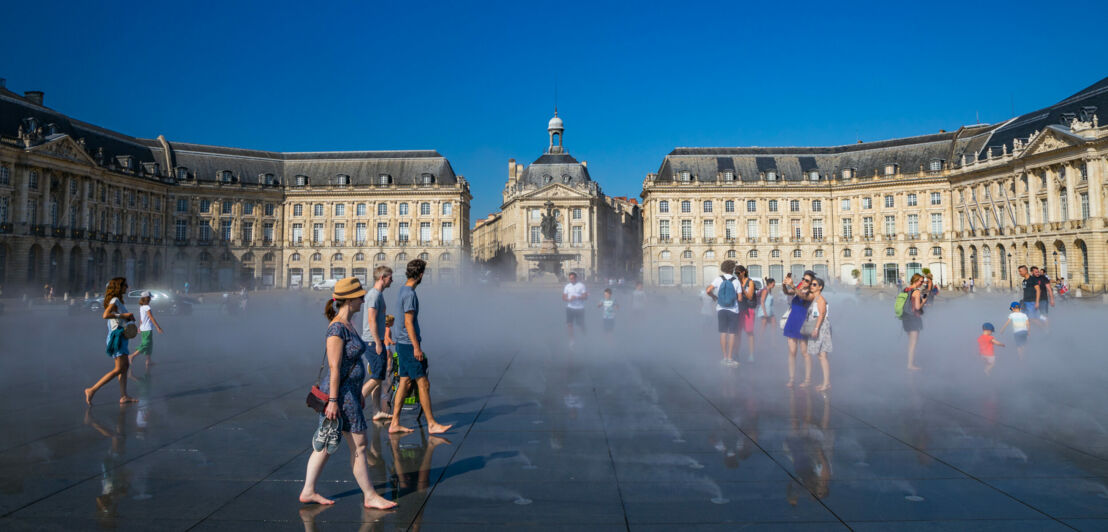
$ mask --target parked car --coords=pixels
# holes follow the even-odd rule
[[[149,290],[151,293],[151,308],[156,311],[166,313],[170,315],[187,315],[192,313],[192,305],[190,300],[161,290]],[[129,291],[124,297],[124,303],[130,307],[137,316],[138,307],[141,293],[145,290],[140,289]],[[97,301],[97,306],[101,303]]]
[[[316,291],[324,290],[331,291],[336,284],[337,280],[333,279],[327,279],[313,284],[311,288]]]

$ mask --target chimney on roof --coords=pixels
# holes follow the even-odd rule
[[[25,91],[24,94],[25,99],[26,99],[37,105],[42,106],[44,105],[44,91]]]
[[[946,133],[946,130],[945,129],[941,129],[940,128],[939,133]]]
[[[1,77],[0,78],[0,89],[5,89],[6,87],[6,79]]]
[[[587,161],[582,160],[581,163],[581,165],[587,168]]]

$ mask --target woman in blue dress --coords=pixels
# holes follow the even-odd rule
[[[798,351],[807,353],[808,336],[800,332],[807,318],[809,307],[814,297],[809,288],[815,275],[813,271],[805,271],[800,282],[794,287],[792,282],[791,273],[787,274],[782,288],[785,294],[793,296],[790,305],[789,315],[785,323],[783,333],[787,340],[789,353],[788,368],[789,379],[786,385],[791,388],[794,384],[796,356]]]
[[[331,300],[326,303],[325,314],[329,321],[326,337],[327,372],[320,386],[321,391],[329,395],[328,404],[320,421],[320,432],[329,430],[336,421],[340,424],[342,433],[351,449],[351,463],[354,476],[364,495],[363,503],[366,508],[389,509],[396,507],[396,503],[383,498],[374,489],[367,465],[367,425],[362,409],[362,386],[367,373],[362,358],[367,346],[352,326],[352,318],[362,307],[366,292],[357,277],[349,277],[336,282]],[[315,485],[323,466],[334,449],[324,445],[313,445],[313,452],[309,458],[304,486],[299,498],[300,502],[329,505],[335,503],[316,492]]]

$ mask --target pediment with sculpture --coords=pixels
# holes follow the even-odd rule
[[[82,146],[67,135],[62,136],[27,149],[27,151],[49,155],[54,157],[92,166],[96,166],[96,163],[92,157],[88,155]]]

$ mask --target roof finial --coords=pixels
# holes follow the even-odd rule
[[[557,117],[558,115],[557,111],[558,89],[557,82],[557,78],[555,79],[555,83],[554,90],[555,88],[554,103],[554,116]]]

